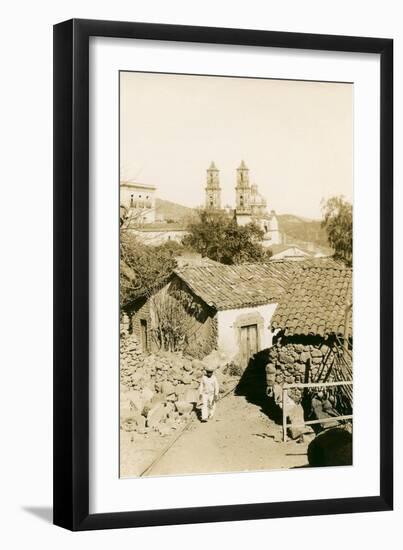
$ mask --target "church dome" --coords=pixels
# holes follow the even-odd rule
[[[253,206],[266,207],[266,200],[258,191],[258,187],[256,183],[251,184],[251,193],[250,204]]]

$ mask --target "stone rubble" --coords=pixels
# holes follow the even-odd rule
[[[186,423],[194,413],[199,399],[198,390],[201,378],[207,365],[213,364],[216,368],[216,375],[219,381],[221,395],[233,387],[236,383],[238,378],[234,376],[227,359],[216,351],[202,360],[195,359],[188,357],[181,352],[159,352],[146,355],[142,353],[139,344],[134,336],[123,331],[120,340],[120,378],[121,388],[120,411],[120,423],[121,429],[146,434],[152,431],[157,431],[163,436],[169,435]]]

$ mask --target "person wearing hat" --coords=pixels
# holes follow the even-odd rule
[[[214,373],[214,366],[205,366],[205,372],[202,377],[199,388],[199,396],[201,403],[201,418],[202,422],[205,422],[214,415],[215,409],[215,405],[219,395],[219,386],[218,381]]]

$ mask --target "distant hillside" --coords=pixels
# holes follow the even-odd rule
[[[188,220],[191,218],[196,216],[196,212],[195,209],[188,207],[169,201],[158,198],[156,198],[156,219],[160,221],[173,222],[183,222]]]
[[[321,222],[317,220],[311,220],[293,215],[289,214],[285,214],[281,215],[277,215],[280,231],[286,234],[288,240],[293,239],[300,241],[311,242],[324,247],[328,247],[327,235],[325,229],[321,227]]]

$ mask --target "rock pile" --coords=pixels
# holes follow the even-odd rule
[[[289,383],[288,384],[314,381],[317,377],[324,360],[328,356],[329,348],[325,343],[319,346],[297,343],[288,343],[284,345],[277,344],[268,350],[268,362],[266,366],[266,379],[268,387],[277,384]],[[329,381],[332,381],[330,376]]]
[[[142,434],[157,430],[161,435],[168,435],[185,423],[194,412],[199,399],[198,390],[201,378],[207,364],[211,363],[217,368],[216,375],[219,380],[221,393],[225,392],[233,377],[224,375],[225,368],[227,361],[215,351],[202,361],[188,357],[179,352],[160,352],[148,355],[142,354],[138,344],[133,336],[127,335],[121,338],[121,388],[120,419],[121,428],[127,431],[135,431]]]

